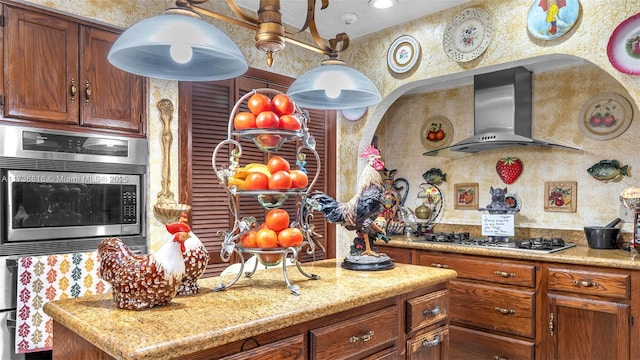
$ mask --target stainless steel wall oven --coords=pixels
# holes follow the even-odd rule
[[[148,156],[148,145],[146,139],[40,129],[0,124],[0,322],[1,344],[0,359],[23,359],[5,350],[13,350],[11,335],[16,301],[16,260],[22,256],[44,255],[91,251],[96,249],[99,242],[106,237],[116,236],[124,240],[127,245],[138,251],[146,251],[146,199]]]

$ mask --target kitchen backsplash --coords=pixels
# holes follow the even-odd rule
[[[507,187],[509,192],[517,194],[522,201],[522,208],[515,218],[515,227],[544,229],[549,228],[581,230],[585,225],[604,225],[619,215],[619,195],[625,187],[640,185],[640,159],[635,148],[640,134],[638,110],[633,100],[633,119],[628,129],[618,137],[604,141],[594,140],[584,134],[578,125],[582,106],[596,95],[607,93],[620,94],[630,100],[629,94],[619,82],[595,66],[588,64],[534,74],[533,79],[533,135],[537,138],[582,149],[579,151],[523,147],[482,152],[457,159],[422,156],[426,149],[419,138],[425,120],[437,115],[448,117],[453,127],[453,143],[473,135],[473,85],[467,85],[425,94],[407,95],[398,99],[386,112],[376,132],[383,157],[388,168],[398,170],[396,177],[406,178],[411,183],[406,202],[407,207],[414,208],[418,205],[417,196],[423,173],[433,167],[442,169],[448,179],[440,186],[445,198],[444,212],[437,223],[477,225],[481,224],[481,211],[454,209],[454,183],[479,183],[479,206],[484,207],[490,203],[490,187]],[[550,212],[544,210],[545,196],[544,187],[546,181],[577,181],[577,212]],[[622,178],[619,182],[604,183],[594,179],[585,170],[602,159],[615,159],[624,165],[629,165],[631,176]],[[519,157],[524,162],[524,170],[514,184],[506,185],[501,181],[496,171],[496,164],[501,157]],[[623,224],[623,230],[632,231],[632,225]]]

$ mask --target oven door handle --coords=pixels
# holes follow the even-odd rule
[[[16,327],[17,322],[16,317],[16,311],[9,311],[9,314],[6,320],[7,328],[11,329],[15,329]]]

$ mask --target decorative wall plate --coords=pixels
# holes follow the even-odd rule
[[[451,143],[453,136],[453,127],[450,121],[444,116],[437,115],[431,117],[426,120],[422,127],[420,134],[421,141],[424,147],[430,150],[438,149],[447,146]]]
[[[362,108],[361,108],[342,109],[341,112],[346,119],[352,121],[356,121],[362,118],[367,111],[368,107],[364,107]]]
[[[460,62],[468,62],[480,56],[487,48],[491,40],[493,28],[491,18],[487,12],[479,8],[467,8],[456,14],[448,24],[445,30],[443,38],[443,46],[446,53],[451,59]]]
[[[619,71],[627,74],[636,75],[640,75],[640,13],[630,17],[618,25],[610,37],[607,49],[608,58],[612,65]]]
[[[596,96],[588,100],[583,106],[578,120],[579,126],[586,136],[596,140],[607,140],[612,139],[622,134],[630,125],[633,115],[633,111],[630,102],[623,96],[613,93],[605,93]]]
[[[527,20],[528,31],[533,37],[544,40],[551,40],[559,37],[570,31],[575,24],[580,14],[580,4],[578,0],[558,0],[554,2],[551,0],[534,0],[533,4],[530,8],[528,13]]]
[[[518,195],[514,193],[506,193],[504,202],[508,209],[516,212],[520,211],[522,204],[522,202]]]
[[[412,69],[417,63],[420,57],[421,51],[420,46],[416,39],[409,35],[403,35],[395,40],[391,45],[388,51],[387,60],[389,68],[394,72],[399,74],[404,73]]]

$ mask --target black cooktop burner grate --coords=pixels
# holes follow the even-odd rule
[[[513,250],[530,251],[550,253],[570,248],[576,245],[572,243],[566,242],[561,238],[546,238],[542,237],[532,238],[525,240],[511,240],[505,241],[498,239],[490,238],[471,238],[468,232],[462,232],[458,233],[452,232],[441,232],[439,233],[433,233],[425,234],[423,242],[432,243],[445,243],[449,245],[457,245],[471,247],[489,247]]]

